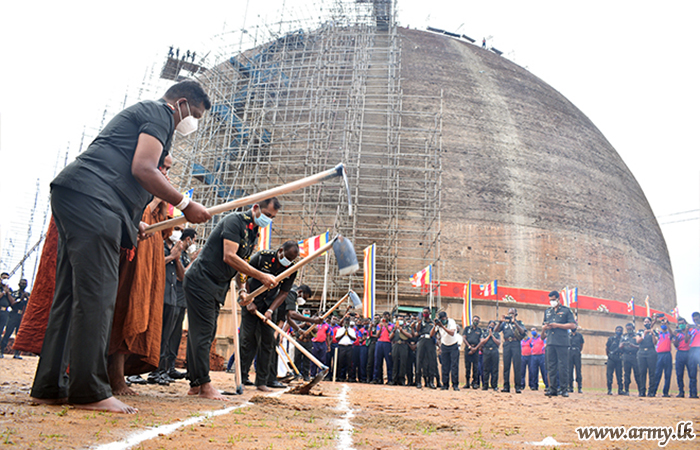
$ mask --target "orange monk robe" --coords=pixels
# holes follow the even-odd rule
[[[141,374],[155,369],[159,366],[165,279],[164,234],[171,235],[169,230],[165,232],[157,232],[148,238],[140,241],[135,253],[123,249],[120,255],[120,267],[119,282],[109,349],[109,356],[118,352],[127,354],[124,370],[125,375]],[[142,221],[151,225],[166,219],[163,208],[154,206],[152,201],[144,210]]]
[[[52,217],[45,239],[37,273],[29,300],[14,344],[13,349],[33,353],[40,354],[42,347],[50,311],[54,297],[58,238],[58,230]]]

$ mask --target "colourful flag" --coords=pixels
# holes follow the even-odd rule
[[[634,302],[634,298],[632,297],[630,301],[628,302],[627,306],[628,312],[634,312],[634,306],[635,306]]]
[[[672,314],[675,319],[678,320],[679,316],[679,311],[677,306],[672,310]]]
[[[646,296],[645,301],[646,309],[646,313],[647,317],[651,317],[649,301],[649,296]]]
[[[271,224],[263,228],[259,228],[257,251],[260,251],[269,249],[271,244]]]
[[[171,217],[177,217],[183,214],[180,210],[174,207],[173,205],[169,204],[168,207],[168,215]],[[193,188],[185,192],[183,192],[183,195],[188,197],[192,199],[193,192]]]
[[[463,300],[464,298],[463,309],[463,327],[465,328],[472,325],[472,317],[473,311],[472,306],[471,283],[471,279],[464,285]]]
[[[373,318],[375,311],[375,288],[376,244],[373,244],[364,249],[364,285],[363,308],[363,316],[366,318]]]
[[[298,242],[299,246],[299,256],[304,258],[313,253],[331,240],[329,238],[329,233],[328,231],[324,233]]]
[[[410,280],[413,287],[420,287],[432,284],[432,264],[415,274],[410,277]]]
[[[561,304],[568,307],[570,306],[569,299],[568,287],[565,287],[560,293]]]
[[[576,287],[571,289],[566,288],[568,289],[567,295],[568,294],[569,303],[568,307],[572,305],[578,301],[578,288]]]
[[[487,284],[481,284],[480,287],[481,294],[484,296],[488,296],[497,295],[497,280],[495,280],[491,283]]]

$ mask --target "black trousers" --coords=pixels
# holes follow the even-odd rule
[[[217,323],[220,308],[220,304],[214,296],[200,288],[186,276],[183,283],[183,287],[187,303],[188,323],[189,324],[187,342],[187,360],[188,378],[193,388],[212,381],[209,375],[210,367],[210,349],[216,333]]]
[[[573,389],[574,373],[574,368],[576,372],[575,381],[580,389],[582,381],[581,366],[581,350],[570,349],[569,356],[569,361],[568,378],[569,388]]]
[[[53,399],[68,397],[68,402],[82,404],[100,401],[112,396],[107,370],[107,355],[119,277],[119,258],[122,235],[122,222],[119,216],[96,199],[69,189],[54,186],[51,197],[52,213],[59,232],[55,291],[42,349],[31,393],[34,398]],[[69,365],[70,376],[66,373]]]
[[[484,348],[483,352],[483,388],[491,387],[495,389],[498,385],[498,369],[500,357],[498,351],[498,347],[491,349]]]
[[[425,378],[428,383],[433,382],[433,378],[437,378],[437,359],[435,343],[429,338],[420,338],[417,344],[416,359],[416,371],[415,380],[416,384],[421,383]]]
[[[459,381],[459,344],[454,344],[449,346],[441,345],[442,379],[443,387],[449,387],[450,375],[451,377],[453,387],[458,387]]]
[[[302,377],[308,377],[310,368],[310,362],[308,358],[300,351],[295,351],[294,362],[297,368],[300,372]],[[299,344],[304,348],[311,354],[312,348],[312,341],[299,341]]]
[[[338,380],[343,381],[347,380],[348,376],[349,376],[352,364],[352,345],[338,345],[337,378]]]
[[[409,353],[408,344],[404,342],[402,343],[396,343],[392,344],[393,380],[391,380],[396,384],[404,385],[406,381]]]
[[[2,335],[4,330],[6,330],[9,320],[10,313],[6,310],[0,310],[0,335]],[[0,352],[4,351],[4,347],[0,348]]]
[[[640,384],[639,379],[639,369],[638,367],[636,353],[624,353],[622,360],[624,372],[624,388],[625,392],[629,392],[629,386],[631,382],[631,373],[634,372],[634,379],[639,391],[641,392]]]
[[[549,383],[549,389],[560,392],[568,387],[567,375],[568,373],[568,346],[550,345],[546,345],[546,352],[547,368]],[[557,384],[557,377],[559,380],[559,384]]]
[[[648,386],[651,391],[655,383],[655,378],[657,354],[654,348],[644,349],[640,348],[637,354],[637,360],[639,371],[639,390],[640,394],[646,394],[647,390],[647,374],[649,381]]]
[[[621,359],[617,358],[608,358],[606,368],[607,386],[608,390],[612,390],[613,378],[613,373],[617,381],[618,391],[624,391],[624,386],[622,380],[622,363]]]
[[[374,369],[375,350],[376,346],[376,338],[375,340],[371,340],[368,346],[367,363],[366,369],[367,377],[367,381],[371,381],[373,379]],[[384,376],[380,373],[380,378]]]
[[[522,363],[521,358],[521,345],[519,340],[515,340],[513,341],[507,341],[503,343],[503,357],[504,363],[503,376],[504,380],[503,387],[505,389],[510,389],[510,375],[511,365],[512,363],[514,374],[514,384],[516,389],[520,389],[524,386],[520,386],[521,378],[521,367]]]
[[[163,322],[161,340],[161,348],[159,365],[158,370],[161,372],[166,372],[174,369],[182,334],[182,325],[186,312],[186,308],[180,307],[173,305],[163,304]]]
[[[0,342],[0,352],[4,352],[7,345],[12,334],[19,329],[21,322],[22,318],[22,314],[10,313],[5,327],[5,331]],[[0,333],[2,329],[0,326]]]
[[[472,379],[471,384],[472,388],[478,388],[480,384],[479,381],[478,370],[478,366],[479,352],[477,351],[469,355],[469,349],[467,348],[464,353],[465,377],[465,384],[469,384],[470,375]]]
[[[240,330],[241,372],[243,380],[248,379],[248,373],[253,361],[257,355],[256,366],[256,377],[255,382],[256,386],[262,386],[267,384],[270,373],[270,362],[273,355],[275,342],[274,335],[274,329],[265,323],[253,313],[250,313],[246,308],[242,308]]]

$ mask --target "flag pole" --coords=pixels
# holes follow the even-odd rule
[[[322,295],[321,302],[321,310],[325,310],[326,308],[327,290],[327,286],[329,266],[329,253],[327,252],[326,251],[325,260],[324,279]]]

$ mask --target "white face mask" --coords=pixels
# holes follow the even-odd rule
[[[558,305],[558,301],[551,301],[550,299],[550,303],[551,307],[556,307]]]
[[[191,254],[195,252],[197,248],[196,244],[192,243],[187,249],[186,252],[189,254]]]
[[[181,104],[178,107],[178,111],[181,119],[176,129],[183,137],[187,136],[197,130],[198,124],[198,119],[194,118],[191,114],[189,103],[187,103],[188,116],[184,118],[182,117]]]
[[[279,259],[280,264],[285,267],[288,267],[290,264],[291,266],[292,261],[288,260],[284,255]]]
[[[176,230],[172,232],[170,236],[170,240],[174,243],[179,241],[181,238],[182,233],[180,230]]]

